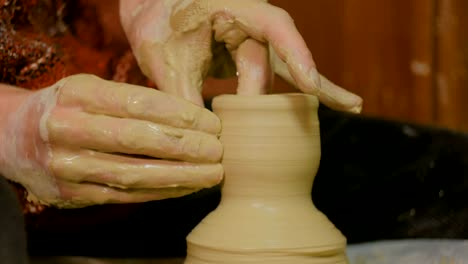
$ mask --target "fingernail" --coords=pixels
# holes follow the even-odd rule
[[[221,164],[217,164],[215,165],[210,165],[210,169],[211,171],[209,173],[210,176],[208,181],[206,181],[206,186],[203,187],[207,188],[211,187],[220,183],[223,178],[224,174],[224,169],[222,165]]]
[[[349,111],[352,113],[358,114],[361,113],[362,109],[362,104],[359,104],[355,106],[350,109]]]
[[[212,112],[207,109],[203,109],[202,111],[193,113],[193,111],[189,112],[182,112],[181,119],[187,124],[193,124],[193,127],[198,130],[214,135],[219,135],[221,131],[221,122],[218,116],[217,116]]]
[[[208,133],[211,133],[217,135],[221,132],[221,122],[219,118],[219,117],[214,114],[210,113],[207,117],[205,122],[207,123],[202,125],[204,126],[204,127]]]
[[[362,98],[357,95],[350,93],[348,93],[347,96],[348,96],[348,100],[346,101],[351,102],[347,104],[348,106],[343,109],[348,112],[357,114],[361,113],[362,109],[362,106],[363,102]]]

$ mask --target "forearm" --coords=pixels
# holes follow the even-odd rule
[[[120,0],[119,2],[120,10],[132,10],[146,0]]]
[[[120,0],[119,3],[119,13],[121,22],[124,23],[129,20],[133,17],[136,16],[143,7],[143,2],[146,0]],[[158,0],[153,0],[156,1],[160,1]]]

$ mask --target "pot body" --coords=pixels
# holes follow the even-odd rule
[[[253,96],[225,95],[216,97],[213,101],[213,110],[221,119],[223,128],[220,138],[224,146],[223,165],[226,172],[222,188],[222,199],[217,209],[210,213],[187,237],[187,255],[186,264],[253,263],[302,263],[347,263],[345,251],[346,239],[322,213],[314,207],[311,197],[312,184],[320,162],[320,132],[317,112],[319,103],[316,97],[303,94],[277,94]]]

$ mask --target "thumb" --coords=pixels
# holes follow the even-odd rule
[[[204,106],[203,98],[201,94],[204,80],[207,74],[211,61],[212,56],[211,51],[211,29],[209,24],[201,26],[198,30],[172,36],[166,43],[142,44],[141,56],[138,60],[143,73],[154,81],[159,90],[174,95],[181,97],[199,106]]]
[[[201,68],[191,70],[187,65],[174,67],[169,67],[165,69],[166,74],[160,78],[156,78],[155,82],[159,90],[167,93],[173,95],[183,98],[195,104],[203,107],[204,105],[203,99],[201,93],[203,82],[204,77]],[[190,59],[182,59],[185,61],[190,62]]]

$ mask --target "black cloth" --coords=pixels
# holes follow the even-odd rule
[[[9,183],[7,182],[5,178],[0,175],[0,251],[0,263],[11,264],[27,264],[28,262],[27,246],[26,239],[25,224],[19,201],[16,194]]]

